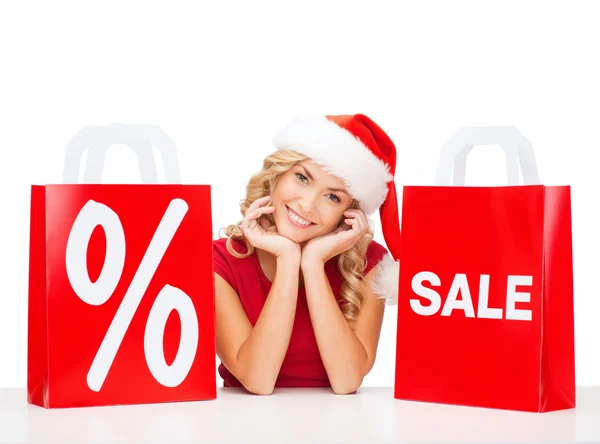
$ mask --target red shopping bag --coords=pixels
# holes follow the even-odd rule
[[[214,307],[212,265],[212,229],[209,185],[179,185],[176,154],[152,135],[164,136],[158,127],[132,125],[111,127],[87,128],[75,138],[67,152],[68,157],[96,136],[107,139],[98,146],[109,146],[114,143],[129,143],[139,152],[141,170],[154,161],[146,143],[151,140],[162,149],[168,184],[118,185],[106,184],[32,186],[31,212],[28,345],[28,402],[48,408],[202,400],[216,398]],[[71,159],[65,163],[65,181],[78,176],[70,167]],[[92,145],[88,159],[103,159]],[[156,169],[142,173],[143,178],[156,177]],[[95,164],[91,174],[99,174],[102,168]]]
[[[500,187],[428,186],[405,186],[403,195],[401,271],[399,289],[395,398],[401,399],[540,412],[575,407],[575,389],[572,248],[570,187],[566,186],[525,185]],[[463,184],[466,156],[474,144],[499,144],[506,150],[510,184],[518,183],[518,163],[520,159],[525,183],[538,182],[533,151],[525,138],[513,128],[461,129],[444,147],[436,184],[448,185],[454,156],[459,156],[454,171],[455,183]]]

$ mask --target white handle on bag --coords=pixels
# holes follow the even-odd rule
[[[523,180],[525,185],[539,184],[539,177],[533,147],[529,140],[513,126],[507,127],[462,127],[443,145],[435,181],[436,186],[451,186],[451,178],[453,170],[453,186],[464,186],[466,173],[466,160],[474,145],[499,145],[503,150],[506,156],[507,178],[508,185],[519,185],[519,163],[523,174]]]
[[[129,124],[120,124],[112,123],[105,126],[88,126],[81,129],[67,145],[63,175],[63,184],[74,184],[78,181],[81,158],[86,149],[89,149],[87,162],[84,175],[83,183],[100,183],[105,161],[106,153],[113,144],[126,144],[134,151],[138,158],[138,163],[142,182],[148,184],[158,184],[158,179],[152,146],[154,146],[161,152],[165,173],[166,184],[177,184],[181,183],[176,149],[174,141],[157,125]]]

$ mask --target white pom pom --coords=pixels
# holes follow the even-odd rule
[[[399,262],[395,261],[389,254],[385,254],[381,261],[378,263],[377,268],[376,275],[373,281],[373,292],[381,299],[385,299],[387,305],[393,305],[397,304],[398,296],[399,270]]]

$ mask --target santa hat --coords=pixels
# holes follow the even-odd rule
[[[273,142],[278,150],[289,149],[305,155],[321,166],[329,173],[338,177],[344,181],[351,195],[360,202],[361,209],[368,215],[379,209],[384,239],[393,259],[386,255],[378,265],[374,287],[374,292],[390,304],[397,303],[400,243],[400,233],[397,198],[394,180],[396,161],[396,150],[392,141],[378,125],[365,115],[318,116],[294,119],[274,137]]]

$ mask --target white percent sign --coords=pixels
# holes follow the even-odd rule
[[[125,235],[118,215],[110,208],[104,204],[89,200],[80,211],[72,227],[66,247],[66,271],[73,289],[80,299],[91,305],[102,305],[111,297],[121,277],[125,260]],[[144,349],[147,365],[155,379],[164,386],[176,387],[186,378],[195,358],[198,342],[198,322],[193,303],[184,291],[166,284],[158,294],[147,319],[144,337]],[[188,209],[187,203],[181,199],[174,199],[170,203],[159,224],[119,307],[96,354],[87,376],[87,384],[91,390],[99,393],[126,332],[156,270]],[[92,233],[99,224],[104,229],[106,240],[105,260],[99,278],[91,283],[87,268],[87,250]],[[175,359],[170,366],[166,363],[163,347],[163,338],[167,320],[172,310],[178,311],[181,323],[181,335],[179,348]]]

